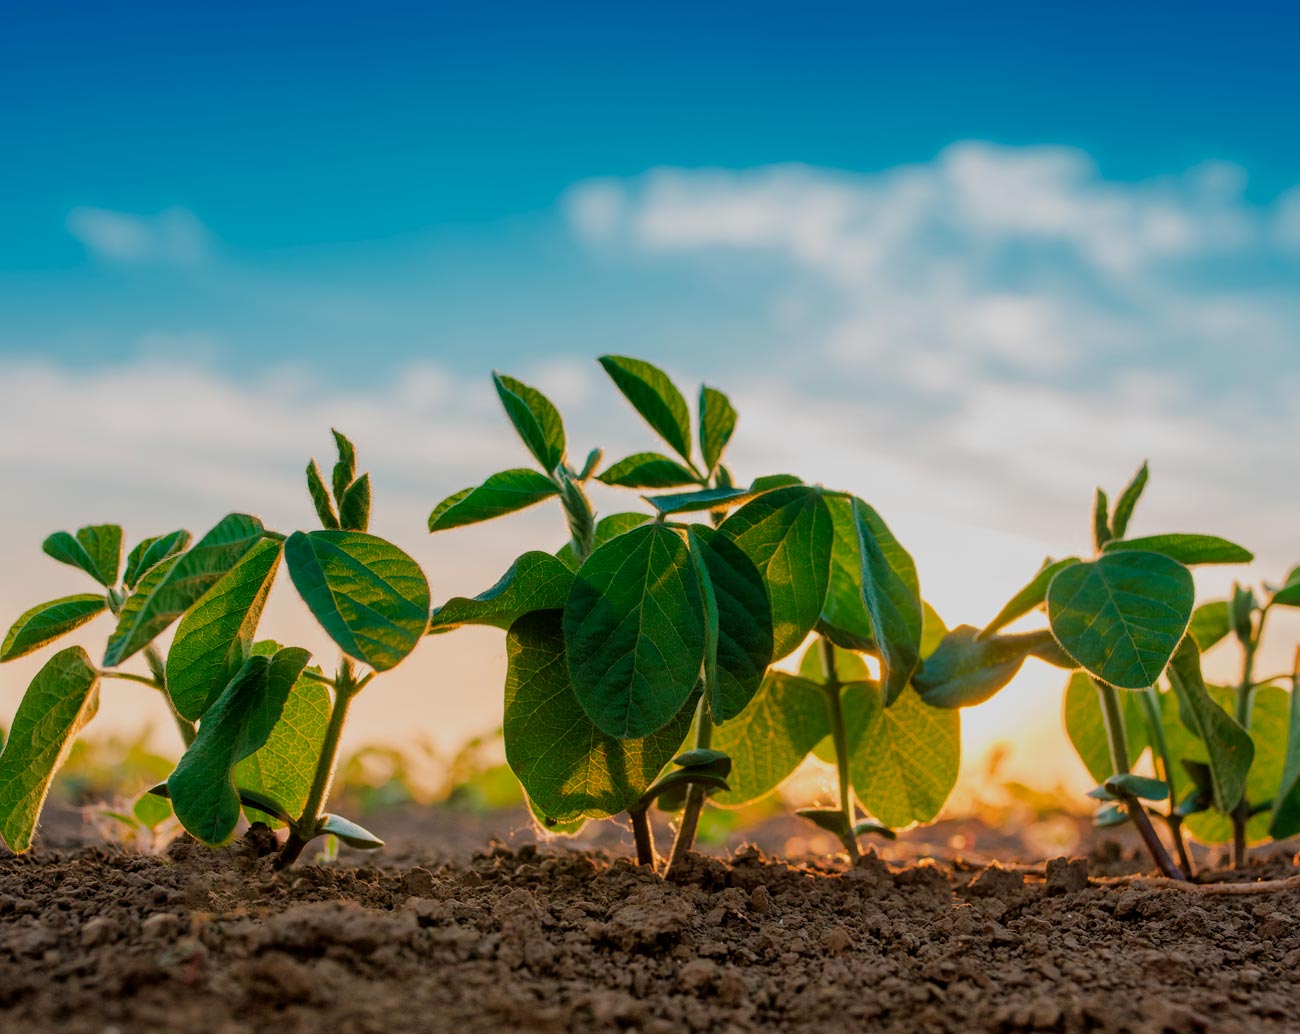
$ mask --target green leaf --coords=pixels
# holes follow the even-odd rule
[[[76,594],[38,605],[21,615],[10,629],[0,649],[0,662],[10,661],[30,653],[89,622],[107,609],[107,598],[98,594]]]
[[[609,355],[601,357],[598,361],[622,393],[645,420],[683,459],[690,463],[690,424],[688,407],[682,395],[664,372],[646,361],[620,356]]]
[[[758,496],[726,519],[721,528],[749,557],[763,577],[771,607],[773,627],[773,657],[778,659],[798,648],[819,619],[829,586],[833,530],[831,515],[819,489],[803,486],[788,486]]]
[[[1076,752],[1090,775],[1097,783],[1101,783],[1114,772],[1105,720],[1099,698],[1097,685],[1088,673],[1076,672],[1070,676],[1064,695],[1064,720],[1067,734]],[[1135,764],[1148,746],[1149,736],[1137,694],[1120,694],[1120,704],[1130,764]]]
[[[242,804],[236,788],[234,768],[266,743],[282,713],[291,690],[307,664],[309,652],[296,648],[286,648],[269,657],[255,654],[246,661],[203,718],[194,742],[190,745],[166,783],[178,819],[189,833],[208,845],[219,846],[229,841],[238,821]]]
[[[147,572],[121,609],[117,628],[109,639],[104,662],[104,667],[115,667],[147,645],[192,605],[264,537],[264,527],[259,519],[242,514],[231,514],[224,518],[189,550],[157,564]]]
[[[138,797],[132,806],[132,816],[145,828],[153,832],[174,815],[173,810],[169,799],[146,791]]]
[[[529,507],[558,494],[557,486],[546,476],[527,468],[517,468],[492,475],[480,486],[460,491],[442,501],[429,516],[428,527],[430,532],[445,530],[488,520]]]
[[[1110,775],[1104,782],[1104,788],[1110,793],[1116,796],[1130,796],[1149,801],[1162,801],[1169,798],[1169,785],[1162,780],[1128,773]]]
[[[1045,648],[1056,645],[1049,631],[981,637],[980,630],[963,624],[947,634],[938,648],[917,671],[912,680],[922,699],[932,707],[951,708],[970,706],[984,702],[1009,683],[1019,671],[1026,658]]]
[[[948,634],[949,630],[940,616],[929,603],[922,600],[922,632],[920,646],[920,652],[922,660],[926,660],[936,651]]]
[[[606,469],[597,479],[606,485],[631,488],[648,488],[657,489],[692,485],[698,483],[694,473],[679,463],[663,455],[650,452],[643,452],[629,456]]]
[[[779,671],[770,671],[750,705],[732,720],[714,730],[712,744],[732,758],[732,767],[727,779],[730,789],[712,796],[711,800],[726,808],[740,807],[772,792],[794,771],[820,741],[829,734],[826,693],[816,681]]]
[[[835,836],[847,845],[853,837],[853,829],[850,825],[848,818],[842,810],[830,808],[802,808],[795,811],[796,816],[811,822]]]
[[[1284,585],[1271,595],[1271,604],[1292,607],[1300,607],[1300,566],[1290,571]]]
[[[318,517],[323,527],[328,530],[335,530],[341,527],[329,494],[315,460],[309,462],[306,471],[308,490]]]
[[[1300,677],[1295,677],[1288,699],[1286,745],[1283,773],[1279,781],[1272,811],[1272,817],[1268,832],[1270,837],[1278,840],[1288,838],[1300,833]]]
[[[874,682],[861,682],[844,688],[844,704],[849,731],[850,776],[858,797],[867,811],[885,826],[898,828],[934,819],[955,786],[960,760],[960,711],[927,706],[912,688],[906,688],[892,705],[885,707],[881,688]]]
[[[678,714],[696,686],[704,659],[706,627],[701,589],[689,551],[680,532],[654,523],[631,530],[596,549],[576,574],[564,611],[564,631],[570,676],[575,693],[592,721],[606,734],[628,739],[644,737],[664,727]]]
[[[981,635],[993,635],[1008,624],[1030,612],[1045,602],[1049,585],[1058,573],[1081,562],[1078,557],[1068,557],[1057,561],[1045,560],[1035,577],[1012,598],[992,620],[982,630]]]
[[[1187,638],[1180,645],[1169,668],[1169,679],[1178,700],[1182,721],[1192,733],[1206,745],[1216,807],[1220,812],[1229,813],[1241,799],[1255,753],[1255,748],[1250,736],[1209,694],[1201,671],[1200,654],[1193,639]]]
[[[551,473],[563,462],[566,452],[566,440],[563,422],[557,409],[541,392],[509,376],[494,372],[493,379],[498,395],[508,416],[525,445],[547,473]]]
[[[1205,603],[1195,609],[1187,632],[1193,637],[1202,653],[1207,652],[1231,633],[1230,605],[1226,600]]]
[[[139,543],[130,553],[123,579],[124,586],[128,589],[134,589],[140,577],[164,560],[186,549],[192,539],[188,531],[178,530],[166,535],[148,538]]]
[[[258,624],[278,568],[283,546],[280,541],[265,539],[259,542],[184,615],[179,624],[166,663],[167,690],[174,707],[181,716],[191,721],[201,718],[242,665],[251,650]]]
[[[593,549],[603,545],[614,538],[643,524],[651,519],[649,515],[641,513],[628,512],[613,514],[597,522],[593,540]],[[562,547],[555,554],[571,571],[576,572],[581,565],[571,540]]]
[[[918,578],[912,558],[898,542],[875,510],[863,501],[854,498],[853,509],[858,529],[862,561],[861,568],[862,595],[872,626],[882,665],[881,679],[885,694],[885,707],[892,706],[909,682],[919,662],[923,617]]]
[[[411,557],[386,540],[366,533],[346,531],[295,532],[285,543],[285,557],[294,586],[323,629],[347,655],[383,672],[397,666],[416,646],[428,627],[430,608],[430,590],[422,570]]]
[[[1114,540],[1106,544],[1105,553],[1137,550],[1160,554],[1186,565],[1211,564],[1239,564],[1251,562],[1254,558],[1252,553],[1240,546],[1215,536],[1187,534],[1164,534],[1126,540]]]
[[[1067,654],[1097,677],[1119,688],[1141,689],[1156,683],[1188,628],[1194,604],[1194,586],[1190,572],[1181,564],[1160,554],[1141,551],[1122,551],[1105,554],[1095,561],[1074,565],[1058,573],[1051,583],[1047,597],[1049,620],[1055,637]]]
[[[737,420],[737,414],[728,397],[720,391],[704,385],[701,389],[699,404],[699,436],[702,455],[706,471],[711,474],[717,467],[722,455],[734,432]]]
[[[17,708],[0,761],[0,836],[11,851],[22,854],[29,846],[53,777],[66,758],[76,736],[97,712],[99,674],[82,648],[72,646],[53,655],[34,677]]]
[[[876,652],[878,648],[862,587],[862,554],[860,537],[851,497],[829,494],[822,497],[831,515],[833,532],[828,587],[818,627],[838,645],[850,649]]]
[[[1113,537],[1109,525],[1108,501],[1106,493],[1098,486],[1095,495],[1093,513],[1093,536],[1095,548],[1099,551],[1103,549],[1106,543]]]
[[[93,525],[79,529],[74,536],[61,531],[48,536],[43,544],[43,551],[55,559],[81,569],[107,588],[116,585],[121,556],[122,540],[122,529],[117,525]]]
[[[532,808],[552,824],[619,814],[638,800],[676,753],[688,732],[693,709],[684,706],[666,727],[646,738],[625,740],[610,736],[598,730],[579,702],[569,678],[560,611],[539,611],[522,616],[508,631],[503,733],[507,760],[526,791]]]
[[[558,558],[545,552],[529,551],[520,556],[495,585],[474,598],[455,597],[435,610],[428,634],[438,634],[469,624],[484,625],[507,629],[524,614],[540,610],[562,609],[568,597],[574,578],[573,572]]]
[[[356,458],[355,449],[351,441],[345,436],[336,430],[331,430],[337,447],[338,459],[333,469],[332,476],[332,485],[335,498],[341,503],[343,497],[348,487],[356,478]]]
[[[324,816],[318,832],[335,836],[341,841],[354,849],[367,850],[375,850],[384,847],[384,841],[358,824],[337,814],[328,813]]]
[[[710,707],[715,723],[726,722],[742,712],[757,691],[772,659],[773,637],[770,609],[761,575],[742,549],[718,530],[702,525],[692,525],[688,533],[691,552],[698,562],[697,571],[706,600],[712,598],[711,609],[717,621],[717,635],[709,647],[713,656],[706,653],[705,670],[714,669],[714,678],[706,681],[706,692],[710,694]]]
[[[641,496],[660,514],[666,516],[677,514],[697,512],[722,512],[754,499],[757,493],[751,488],[715,487],[680,493],[675,493],[658,496]]]
[[[349,486],[340,500],[339,509],[339,525],[344,530],[364,532],[368,530],[371,505],[371,484],[369,474],[364,474]]]
[[[1122,539],[1125,535],[1132,515],[1149,479],[1148,465],[1145,461],[1123,491],[1115,506],[1114,514],[1110,522],[1110,530],[1115,539]]]

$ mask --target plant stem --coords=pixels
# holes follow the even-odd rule
[[[162,690],[162,688],[153,677],[137,675],[132,673],[115,671],[103,671],[100,677],[134,682],[145,685],[157,690]]]
[[[859,857],[857,839],[853,832],[856,817],[853,802],[850,778],[848,745],[841,694],[842,684],[838,677],[833,643],[824,636],[819,640],[826,677],[825,686],[829,721],[835,751],[838,780],[839,806],[845,817],[848,834],[842,839],[851,863],[856,863]]]
[[[1140,695],[1159,775],[1169,788],[1169,808],[1165,818],[1178,855],[1180,866],[1190,880],[1194,871],[1183,833],[1183,817],[1176,812],[1178,798],[1174,770],[1164,730],[1158,689],[1150,685]]]
[[[560,491],[560,498],[570,531],[573,548],[579,563],[584,562],[594,549],[595,516],[586,493],[574,474],[562,466],[556,473],[555,481]]]
[[[143,650],[143,655],[156,683],[162,694],[176,725],[185,747],[192,745],[196,736],[195,724],[182,716],[176,709],[167,690],[165,662],[155,645],[150,644]]]
[[[1268,612],[1268,605],[1260,609],[1258,626],[1243,647],[1242,677],[1236,693],[1236,720],[1248,733],[1251,725],[1254,693],[1253,674],[1255,657],[1261,640]],[[1250,815],[1250,805],[1245,792],[1230,816],[1233,824],[1233,868],[1239,868],[1245,865],[1247,854],[1247,826]]]
[[[687,788],[681,823],[678,829],[665,874],[665,878],[682,862],[693,846],[699,819],[707,793],[704,787],[693,784]],[[711,746],[712,721],[706,696],[702,696],[697,707],[695,749],[706,749]]]
[[[652,830],[649,823],[647,809],[636,809],[629,812],[637,853],[638,864],[654,867],[656,861],[656,857]]]
[[[1093,679],[1099,694],[1112,762],[1116,775],[1129,774],[1130,763],[1118,693],[1114,687],[1100,680]],[[1172,879],[1183,880],[1183,874],[1172,861],[1156,833],[1141,801],[1129,795],[1122,795],[1121,799],[1153,859],[1163,874]]]
[[[319,830],[323,809],[334,776],[341,734],[352,698],[358,691],[358,686],[353,682],[349,665],[345,664],[335,681],[335,697],[310,790],[299,822],[292,828],[276,863],[277,868],[286,868],[295,862],[302,851]]]

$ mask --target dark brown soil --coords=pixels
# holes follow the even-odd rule
[[[160,858],[86,846],[0,860],[0,1031],[40,1034],[307,1032],[641,1031],[650,1034],[752,1031],[1022,1031],[1247,1032],[1300,1030],[1300,889],[1240,897],[1171,890],[1150,883],[1098,882],[1098,874],[1134,867],[1114,845],[1093,859],[1011,869],[930,860],[893,865],[873,855],[851,870],[830,862],[785,863],[743,847],[727,858],[697,858],[672,884],[631,864],[622,851],[524,843],[467,856],[400,845],[367,864],[352,853],[333,866],[305,865],[277,876],[264,853],[273,846],[263,830],[220,852],[180,841]],[[1278,877],[1294,874],[1293,860],[1280,854],[1248,875]]]

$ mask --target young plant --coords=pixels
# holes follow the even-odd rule
[[[1182,534],[1128,537],[1128,525],[1149,477],[1144,463],[1111,510],[1105,493],[1098,488],[1093,511],[1094,558],[1049,560],[982,631],[963,625],[949,634],[916,682],[926,700],[940,707],[961,707],[983,702],[1008,683],[1029,655],[1083,674],[1073,676],[1066,697],[1067,730],[1093,773],[1105,768],[1092,795],[1105,803],[1097,818],[1104,825],[1132,819],[1160,870],[1172,878],[1184,878],[1184,871],[1173,863],[1151,824],[1145,802],[1171,799],[1173,772],[1158,683],[1167,670],[1186,722],[1218,744],[1219,762],[1233,768],[1252,749],[1247,735],[1217,706],[1205,687],[1195,640],[1187,635],[1194,608],[1194,588],[1189,565],[1250,562],[1252,555],[1241,547],[1215,536]],[[1155,745],[1160,780],[1136,776],[1130,769],[1140,753],[1138,735]],[[1049,629],[1020,635],[1002,634],[1004,626],[1038,608],[1046,608]],[[1189,860],[1182,838],[1183,813],[1173,807],[1164,815],[1185,868]],[[1235,778],[1217,781],[1219,801],[1235,808],[1243,790]],[[1106,751],[1099,763],[1095,746],[1103,732]],[[1096,694],[1096,709],[1084,705],[1090,691]],[[1120,689],[1139,695],[1126,700]]]

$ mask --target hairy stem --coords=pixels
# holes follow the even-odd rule
[[[856,837],[852,832],[856,818],[853,802],[849,766],[849,754],[841,693],[842,685],[837,675],[834,646],[829,639],[821,636],[820,645],[826,676],[825,686],[829,721],[835,753],[838,778],[838,800],[840,808],[845,817],[848,834],[842,839],[851,863],[855,863],[860,856]]]
[[[699,819],[707,794],[704,787],[693,784],[687,788],[681,823],[678,829],[665,873],[666,877],[680,864],[693,847]],[[711,745],[712,721],[706,696],[702,696],[697,709],[696,724],[695,749],[707,749]]]
[[[654,867],[656,862],[656,856],[652,831],[648,817],[648,809],[639,809],[628,811],[636,847],[638,864]]]
[[[1180,867],[1189,879],[1193,876],[1194,870],[1186,844],[1183,829],[1183,818],[1176,811],[1178,798],[1175,774],[1162,720],[1159,693],[1153,685],[1143,690],[1140,697],[1159,776],[1169,788],[1169,805],[1165,819],[1179,858]]]

